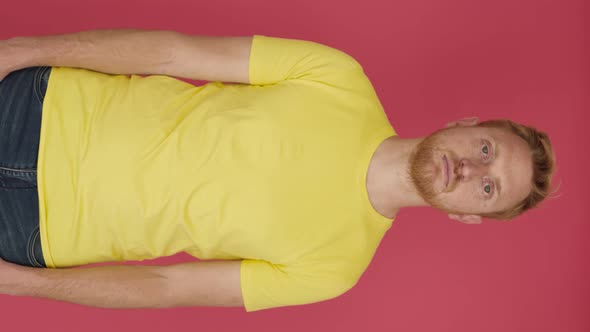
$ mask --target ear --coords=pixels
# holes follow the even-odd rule
[[[446,125],[447,129],[448,127],[463,126],[473,126],[478,124],[479,122],[479,118],[477,117],[467,117],[469,118],[464,118],[459,120],[447,123]]]
[[[481,224],[482,220],[480,216],[474,215],[466,215],[448,214],[449,218],[466,224]]]

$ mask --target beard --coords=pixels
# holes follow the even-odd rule
[[[417,192],[425,202],[434,207],[439,208],[440,203],[437,199],[437,194],[434,190],[434,186],[435,173],[432,169],[432,165],[434,156],[434,152],[437,144],[436,133],[433,133],[418,144],[410,157],[408,168],[410,179],[414,186]]]
[[[439,192],[435,191],[434,184],[436,177],[439,174],[433,166],[435,154],[440,149],[441,145],[439,137],[439,134],[447,129],[441,129],[428,136],[421,142],[417,146],[410,156],[408,171],[409,177],[417,192],[424,201],[431,206],[447,213],[460,213],[460,212],[446,207],[441,200]],[[454,184],[449,184],[451,190]],[[453,158],[449,154],[447,158]]]

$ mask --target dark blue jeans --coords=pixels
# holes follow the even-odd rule
[[[11,73],[0,82],[0,257],[7,261],[22,265],[37,267],[47,267],[43,258],[39,233],[39,206],[37,186],[37,160],[39,144],[43,102],[51,69],[50,67],[30,67]]]

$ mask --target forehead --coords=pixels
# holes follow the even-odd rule
[[[501,194],[496,202],[493,202],[493,210],[501,210],[510,208],[525,198],[530,192],[533,172],[531,152],[526,142],[517,135],[506,129],[500,128],[471,126],[473,127],[459,127],[451,128],[448,132],[452,142],[457,142],[457,149],[467,149],[466,153],[471,149],[470,144],[463,144],[471,142],[479,147],[478,143],[483,139],[489,140],[492,144],[495,157],[490,168],[490,175],[500,182],[501,186]]]

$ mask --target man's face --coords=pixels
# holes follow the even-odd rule
[[[472,126],[460,126],[440,130],[427,137],[417,148],[410,162],[410,176],[422,198],[432,206],[452,214],[473,215],[502,211],[511,208],[525,198],[531,190],[532,170],[532,159],[526,142],[516,135],[504,129]]]

